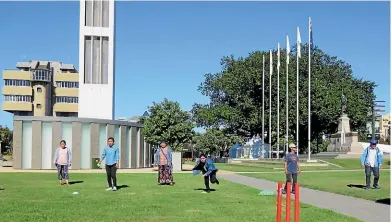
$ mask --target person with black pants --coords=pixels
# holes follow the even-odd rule
[[[108,185],[107,191],[116,191],[117,189],[117,181],[116,174],[117,170],[119,167],[119,158],[120,160],[119,148],[114,145],[114,139],[115,138],[112,137],[108,138],[108,146],[105,147],[100,160],[98,164],[99,166],[103,160],[106,159],[105,169],[106,169]]]
[[[284,165],[286,177],[286,182],[284,190],[281,192],[284,194],[286,193],[287,187],[288,182],[291,183],[293,178],[293,182],[291,192],[293,195],[295,192],[295,185],[297,182],[298,173],[299,174],[301,173],[299,165],[299,158],[297,154],[296,153],[296,145],[291,143],[289,147],[290,151],[286,156],[285,159],[285,163]]]
[[[210,193],[210,183],[215,184],[213,183],[219,184],[219,182],[216,177],[217,172],[218,170],[215,166],[212,159],[208,158],[207,158],[205,154],[200,154],[200,158],[197,162],[196,166],[193,169],[193,174],[196,175],[202,172],[201,178],[205,179],[204,180],[205,185],[206,189],[204,192],[206,193]]]

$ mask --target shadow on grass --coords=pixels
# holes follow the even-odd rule
[[[389,205],[391,205],[390,203],[390,201],[391,203],[390,198],[387,198],[383,199],[379,199],[375,201],[377,203]]]
[[[72,184],[77,184],[85,182],[83,181],[70,181],[69,184],[74,185]]]
[[[367,186],[364,185],[350,184],[346,185],[351,188],[356,188],[363,189]]]
[[[202,188],[198,188],[193,190],[197,191],[206,191],[206,189]],[[210,189],[211,193],[212,192],[216,191],[216,189]]]
[[[117,188],[117,190],[119,190],[123,188],[127,188],[130,186],[126,185],[118,185]]]

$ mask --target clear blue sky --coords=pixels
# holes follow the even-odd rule
[[[328,53],[337,56],[351,64],[356,77],[376,82],[378,86],[375,91],[378,99],[387,100],[387,109],[389,113],[390,89],[390,3],[383,2],[198,2],[116,2],[116,60],[115,65],[116,73],[116,117],[141,115],[153,101],[159,102],[165,97],[171,100],[178,100],[184,109],[190,110],[194,102],[209,102],[196,90],[206,72],[220,72],[220,58],[232,54],[236,56],[246,56],[250,51],[274,49],[278,42],[285,46],[285,35],[289,34],[292,45],[296,39],[296,26],[300,25],[303,43],[308,42],[308,16],[312,16],[314,43]],[[15,68],[15,62],[33,60],[55,60],[78,65],[79,2],[0,2],[1,11],[0,16],[1,37],[0,46],[0,70]],[[0,124],[12,126],[12,114],[0,111]],[[0,103],[5,98],[0,95]],[[4,86],[1,80],[0,87]]]

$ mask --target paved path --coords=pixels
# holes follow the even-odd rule
[[[300,202],[312,205],[317,207],[329,209],[339,213],[365,221],[372,222],[390,222],[390,205],[376,203],[372,201],[336,194],[304,188],[300,188]],[[277,183],[271,181],[249,177],[232,173],[223,173],[218,176],[229,181],[242,184],[248,186],[261,190],[271,190],[275,191],[277,188]],[[292,199],[294,199],[294,195],[292,195]]]
[[[340,169],[342,170],[305,170],[300,172],[305,173],[311,173],[334,172],[363,172],[363,169],[356,169],[348,170],[344,170]],[[273,174],[278,173],[283,171],[266,171],[262,172],[256,171],[258,172],[253,172],[249,171],[251,172],[232,172],[230,173],[245,174]],[[381,169],[381,171],[390,171],[390,169]],[[224,173],[227,173],[229,171],[224,171]]]

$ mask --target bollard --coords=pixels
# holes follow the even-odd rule
[[[280,182],[278,182],[277,191],[277,211],[276,220],[277,222],[281,222],[282,205],[282,185],[284,185]]]
[[[299,185],[297,182],[295,185],[295,198],[294,215],[294,222],[298,222],[300,221],[299,216],[300,209],[299,194]]]
[[[290,222],[290,211],[291,197],[290,199],[291,191],[291,183],[289,182],[287,182],[286,189],[286,216],[285,215],[286,222]]]

